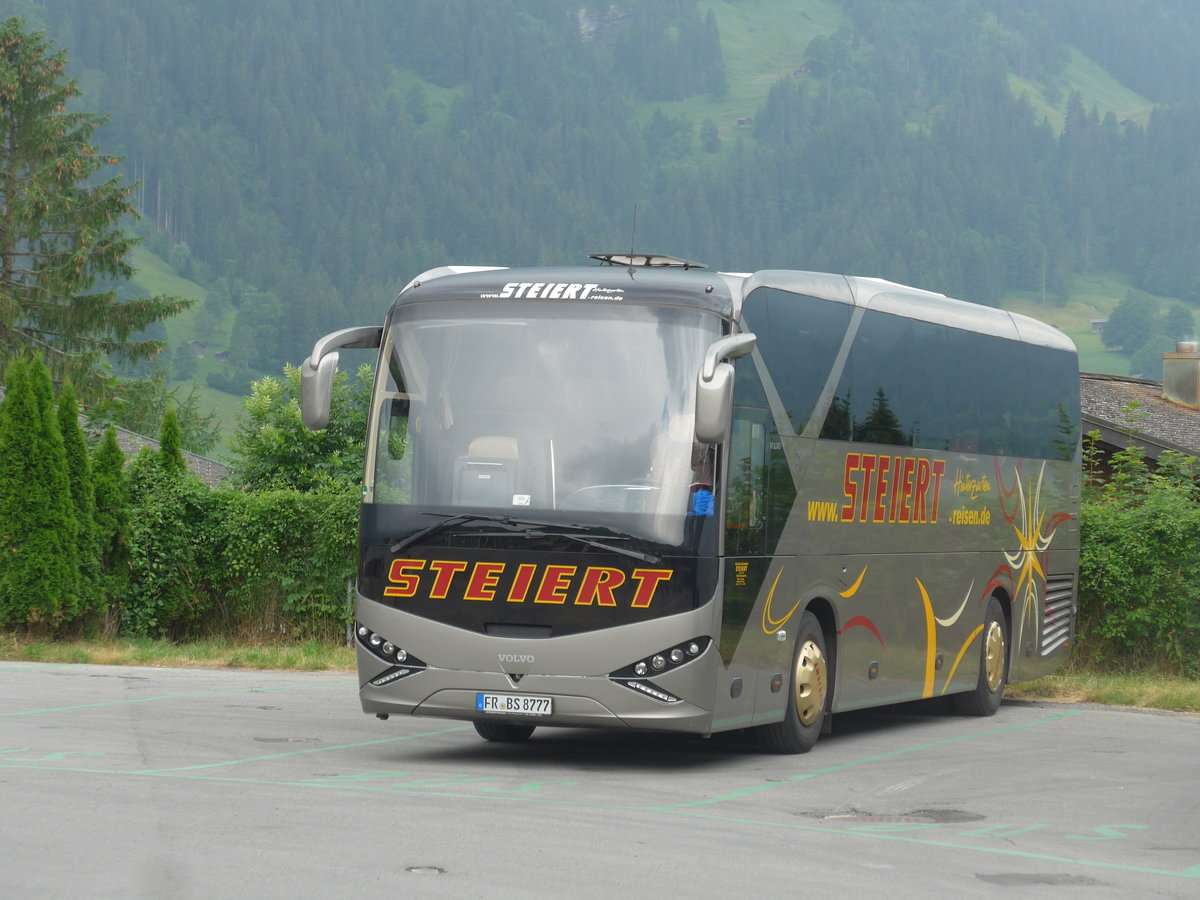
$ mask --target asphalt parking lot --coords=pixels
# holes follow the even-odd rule
[[[666,893],[688,896],[857,896],[885,888],[888,897],[981,896],[1200,897],[1200,717],[1055,704],[1006,703],[994,719],[960,718],[921,704],[835,717],[834,731],[805,756],[767,756],[745,735],[694,737],[541,728],[526,745],[485,744],[467,723],[419,718],[378,721],[359,712],[353,675],[0,663],[0,894],[7,897],[386,897],[604,897]]]

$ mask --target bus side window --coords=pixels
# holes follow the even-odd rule
[[[759,415],[763,410],[739,407],[735,409],[730,442],[729,492],[727,527],[733,529],[757,530],[762,527],[766,439],[766,428]]]
[[[737,361],[733,401],[732,425],[728,448],[725,536],[727,555],[773,555],[796,498],[796,489],[784,454],[782,440],[773,417],[756,362],[749,357]]]

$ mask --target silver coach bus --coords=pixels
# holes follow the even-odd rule
[[[702,734],[754,727],[770,751],[806,752],[836,712],[946,695],[960,713],[989,716],[998,709],[1006,683],[1043,676],[1069,657],[1074,628],[1080,483],[1078,372],[1074,345],[1056,329],[1022,316],[871,278],[779,270],[725,275],[667,256],[605,255],[595,266],[523,269],[446,267],[423,273],[400,292],[383,325],[346,329],[320,339],[302,368],[302,407],[309,427],[324,427],[339,348],[380,348],[367,443],[355,624],[362,708],[381,717],[403,713],[469,720],[488,741],[523,741],[539,726],[608,726]]]

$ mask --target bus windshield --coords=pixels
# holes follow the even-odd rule
[[[694,442],[695,381],[706,347],[721,334],[721,319],[705,311],[663,306],[596,303],[495,302],[462,300],[397,306],[389,323],[376,390],[366,484],[367,503],[406,505],[455,514],[473,510],[516,517],[600,524],[671,546],[682,544],[688,517],[712,515],[714,448]]]

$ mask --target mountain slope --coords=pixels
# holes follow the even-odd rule
[[[1186,36],[1200,31],[1200,8],[1177,1],[1093,5],[1074,23],[1057,5],[1030,0],[632,0],[567,7],[553,0],[412,0],[400,7],[382,0],[351,0],[335,5],[286,0],[40,0],[28,0],[83,74],[88,106],[112,114],[101,145],[127,157],[128,179],[141,181],[145,220],[160,229],[153,249],[210,291],[204,308],[171,328],[176,347],[189,323],[239,339],[236,382],[302,356],[316,334],[350,322],[377,318],[397,287],[422,268],[449,262],[509,264],[582,261],[586,252],[627,245],[636,204],[638,244],[732,268],[788,266],[877,274],[992,304],[1024,292],[1068,305],[1080,277],[1117,272],[1111,283],[1190,300],[1200,294],[1195,260],[1200,214],[1187,199],[1200,185],[1193,152],[1200,116],[1179,98],[1198,89]],[[1175,74],[1173,81],[1130,75],[1153,65]]]

